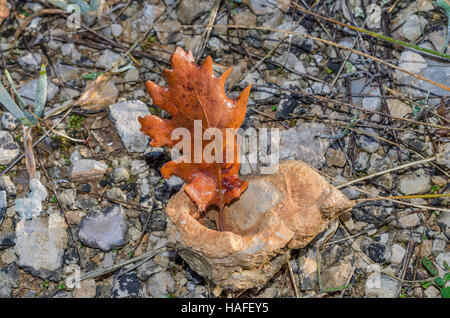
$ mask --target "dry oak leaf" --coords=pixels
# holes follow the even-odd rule
[[[196,64],[191,52],[186,53],[183,49],[177,48],[171,57],[172,70],[165,70],[163,75],[167,78],[168,88],[163,88],[150,81],[146,81],[146,87],[155,105],[170,113],[172,119],[164,119],[151,115],[137,118],[141,124],[141,131],[151,137],[151,146],[175,146],[181,140],[172,140],[171,135],[175,128],[185,128],[189,130],[191,138],[188,149],[183,148],[183,157],[168,162],[160,170],[164,178],[168,178],[173,174],[184,179],[187,183],[184,189],[200,210],[205,211],[208,206],[215,205],[221,208],[239,196],[247,187],[247,182],[239,179],[238,175],[240,164],[239,146],[236,132],[243,122],[246,112],[246,105],[251,87],[247,86],[236,99],[231,99],[226,96],[224,86],[227,76],[231,73],[231,68],[225,71],[220,78],[216,78],[213,73],[213,60],[208,56],[200,67]],[[194,145],[194,130],[202,136],[208,128],[213,128],[222,133],[223,141],[219,146],[213,147],[212,154],[220,157],[223,163],[209,162],[202,155],[200,161],[194,161],[198,152],[199,145]],[[201,140],[201,154],[209,144],[219,145],[217,137],[210,140]],[[226,131],[229,127],[233,133],[232,138],[226,138]],[[233,150],[233,157],[226,159],[226,150]],[[189,158],[189,162],[184,161]]]

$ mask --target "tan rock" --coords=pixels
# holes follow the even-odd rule
[[[75,288],[72,294],[74,298],[94,298],[96,294],[96,283],[94,279],[88,279],[80,282],[80,286],[79,288]]]
[[[72,211],[67,211],[65,215],[67,220],[69,224],[73,225],[77,225],[81,223],[82,218],[87,214],[83,212],[78,210],[74,210]]]
[[[266,283],[290,257],[290,250],[304,247],[319,233],[326,229],[329,222],[341,213],[352,208],[354,203],[332,186],[308,165],[300,161],[287,161],[280,164],[278,173],[248,178],[249,186],[240,198],[224,209],[223,218],[225,231],[219,232],[208,228],[204,225],[205,219],[183,189],[170,199],[166,209],[169,218],[168,227],[169,241],[175,245],[179,253],[195,272],[210,279],[216,284],[227,290],[238,290],[250,288],[262,288]],[[208,213],[209,218],[217,212],[212,208]]]
[[[387,99],[387,104],[391,115],[398,117],[405,117],[406,114],[411,113],[412,113],[412,107],[405,103],[400,100],[394,99]]]
[[[329,148],[326,153],[327,165],[329,166],[344,167],[346,163],[346,160],[345,155],[342,150],[338,149]]]

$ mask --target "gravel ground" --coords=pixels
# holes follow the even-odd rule
[[[18,121],[1,107],[0,151],[0,297],[216,297],[294,297],[294,284],[300,297],[391,297],[440,298],[450,281],[441,286],[432,279],[449,273],[450,255],[448,240],[450,236],[449,196],[425,198],[429,194],[449,194],[449,111],[450,61],[389,43],[297,10],[287,1],[265,0],[221,1],[210,36],[203,34],[203,28],[188,26],[207,24],[214,10],[212,0],[108,1],[103,17],[92,11],[81,14],[81,28],[73,29],[67,14],[43,10],[56,8],[43,1],[14,1],[9,17],[0,24],[1,69],[8,69],[25,102],[33,103],[41,63],[46,64],[49,79],[45,122],[33,129],[33,140],[46,136],[34,149],[37,159],[37,177],[29,183],[24,159],[13,165],[15,159],[23,150],[23,133]],[[163,248],[167,242],[165,206],[172,195],[181,188],[183,181],[175,177],[165,181],[158,172],[161,165],[169,160],[168,149],[148,147],[149,138],[140,133],[136,117],[148,114],[168,115],[154,106],[145,88],[145,80],[151,80],[164,87],[163,69],[170,67],[169,58],[177,46],[194,51],[200,63],[208,54],[214,58],[216,75],[233,66],[227,85],[228,94],[235,97],[248,84],[253,84],[244,128],[276,127],[289,142],[280,146],[281,159],[299,159],[311,164],[336,187],[358,178],[390,170],[340,189],[351,199],[359,201],[353,210],[336,221],[318,248],[315,240],[305,248],[292,252],[290,263],[292,277],[284,266],[263,289],[227,293],[194,272],[174,250]],[[293,1],[325,17],[361,27],[443,53],[447,29],[447,17],[444,10],[429,0],[403,1]],[[93,104],[85,107],[70,107],[102,72],[106,71],[134,44],[134,50],[118,63],[124,69],[112,76]],[[74,289],[62,282],[64,278],[78,271],[95,274]],[[419,197],[400,200],[361,200],[375,196],[389,197],[406,195]],[[141,257],[139,261],[112,271],[107,269],[126,260]],[[406,75],[405,70],[438,83],[443,87]],[[241,167],[241,174],[258,173],[258,167]],[[275,29],[303,33],[309,37],[286,34]],[[239,30],[223,27],[232,24],[248,26]],[[435,268],[429,271],[422,260],[429,260]],[[2,85],[10,88],[2,71]],[[351,55],[345,48],[355,48]]]

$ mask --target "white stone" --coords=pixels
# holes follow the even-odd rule
[[[376,271],[369,276],[366,282],[365,289],[365,294],[367,297],[390,298],[394,298],[398,284],[397,282],[388,278],[380,273],[381,272]]]
[[[15,252],[18,256],[18,265],[28,272],[35,276],[55,281],[60,281],[62,274],[62,266],[64,250],[67,244],[67,226],[63,217],[56,213],[52,213],[47,219],[39,218],[34,218],[30,220],[23,220],[18,222],[16,229]]]
[[[401,245],[397,244],[393,244],[391,248],[391,263],[396,265],[401,264],[401,263],[406,252],[406,251]]]
[[[38,53],[32,53],[30,52],[25,55],[18,58],[17,61],[21,67],[27,70],[32,71],[36,71],[40,69],[42,60],[41,55]]]
[[[43,211],[42,202],[46,199],[47,195],[47,191],[44,185],[37,179],[32,179],[29,184],[30,191],[28,195],[24,197],[18,198],[15,201],[15,209],[21,220],[31,219],[40,215]]]

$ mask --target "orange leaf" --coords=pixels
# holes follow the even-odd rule
[[[220,78],[216,78],[213,73],[213,60],[208,56],[200,67],[195,62],[191,52],[186,53],[183,49],[177,48],[171,59],[172,70],[165,70],[163,75],[167,78],[168,88],[163,88],[150,81],[145,82],[147,89],[152,98],[155,105],[170,113],[172,119],[162,119],[156,116],[148,115],[144,118],[138,117],[141,127],[141,131],[151,137],[151,146],[166,146],[173,147],[181,140],[172,140],[171,135],[175,128],[186,128],[190,133],[190,149],[183,149],[183,157],[166,163],[161,170],[163,177],[168,178],[173,174],[186,180],[185,190],[190,197],[203,212],[209,205],[217,205],[221,209],[232,200],[239,197],[242,192],[247,188],[247,182],[239,179],[238,175],[240,164],[239,144],[235,133],[242,123],[245,117],[247,100],[250,92],[251,86],[246,87],[237,99],[231,99],[226,96],[224,89],[225,80],[231,72],[231,68],[224,72]],[[201,131],[201,137],[208,128],[214,128],[222,133],[223,143],[216,147],[211,153],[222,158],[222,162],[207,162],[203,156],[199,162],[194,161],[198,152],[199,144],[201,153],[217,139],[195,141],[194,130]],[[227,150],[233,150],[232,159],[227,161],[226,156]],[[232,137],[226,138],[226,128],[231,128],[233,133]],[[195,121],[201,120],[201,126]],[[189,162],[182,162],[188,158]]]

